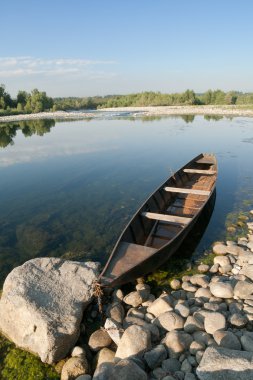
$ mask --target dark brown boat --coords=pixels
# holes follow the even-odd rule
[[[217,162],[214,154],[203,153],[196,157],[175,173],[167,180],[150,196],[133,217],[122,233],[115,246],[100,276],[100,282],[101,286],[112,287],[124,284],[153,271],[166,261],[177,250],[191,230],[214,194],[217,175]]]

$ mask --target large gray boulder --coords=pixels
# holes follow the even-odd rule
[[[223,348],[208,347],[203,356],[199,366],[196,371],[197,375],[200,380],[248,380],[253,378],[253,352],[248,352]]]
[[[93,284],[98,275],[99,264],[92,262],[75,262],[67,261],[57,258],[36,258],[14,269],[7,277],[4,284],[2,297],[0,301],[0,331],[12,340],[18,346],[38,355],[42,361],[50,364],[64,358],[72,348],[79,337],[80,327],[84,309],[91,302],[93,295]]]

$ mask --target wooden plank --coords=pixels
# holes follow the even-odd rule
[[[182,170],[186,173],[199,174],[212,175],[216,174],[216,171],[211,170],[207,170],[193,169],[184,169]]]
[[[144,212],[143,211],[142,216],[146,217],[150,219],[158,220],[167,222],[183,224],[187,224],[193,219],[191,218],[182,217],[171,215],[161,214],[149,212]]]
[[[207,157],[202,157],[204,158],[201,158],[196,161],[195,162],[199,164],[201,164],[214,165],[214,160],[210,158],[209,160]]]
[[[210,193],[210,191],[201,190],[189,189],[184,188],[170,187],[165,187],[164,190],[170,192],[183,193],[187,194],[204,195],[209,195]]]

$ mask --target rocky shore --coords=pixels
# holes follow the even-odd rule
[[[100,109],[100,111],[115,112],[130,112],[137,115],[134,116],[153,116],[178,115],[214,115],[232,117],[244,116],[247,117],[253,117],[253,109],[241,108],[237,106],[229,105],[231,106],[219,106],[206,105],[202,106],[161,106],[139,107],[124,107],[110,108]]]
[[[94,117],[94,113],[82,112],[72,112],[60,111],[57,111],[53,112],[44,112],[29,114],[12,115],[8,116],[0,116],[0,123],[3,122],[23,121],[30,120],[61,119],[82,119],[87,118]]]
[[[44,362],[53,363],[60,360],[56,367],[61,374],[61,380],[125,380],[129,379],[134,380],[247,380],[253,377],[253,223],[249,221],[247,236],[241,237],[236,241],[216,242],[213,246],[214,259],[212,265],[199,264],[197,268],[198,273],[173,279],[170,284],[170,290],[155,295],[149,285],[140,280],[135,287],[129,290],[123,289],[105,289],[103,299],[103,316],[99,315],[98,306],[91,294],[98,272],[98,265],[94,263],[65,262],[60,259],[34,259],[13,270],[6,279],[0,304],[0,329],[20,346],[39,355]]]
[[[246,117],[253,117],[253,109],[244,107],[240,108],[240,107],[231,105],[229,106],[206,106],[160,106],[138,107],[128,107],[106,108],[98,110],[100,114],[85,112],[68,112],[64,111],[46,112],[5,116],[0,116],[0,122],[7,122],[31,120],[50,119],[81,119],[101,117],[101,112],[112,112],[114,113],[123,112],[132,113],[131,117],[154,116],[161,116],[172,115],[176,116],[181,115],[211,115],[233,117],[243,116]]]

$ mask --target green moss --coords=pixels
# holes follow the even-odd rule
[[[59,380],[60,378],[53,367],[42,363],[39,358],[27,352],[15,347],[12,343],[5,338],[0,335],[0,379],[5,380]]]
[[[193,264],[190,264],[188,259],[173,257],[170,260],[167,268],[163,270],[161,269],[147,276],[146,281],[151,285],[153,293],[157,293],[162,290],[170,290],[170,284],[171,280],[175,279],[179,279],[181,280],[183,276],[188,275],[193,275],[199,273],[197,268],[200,263],[211,265],[213,264],[213,260],[215,256],[213,253],[207,252]]]

